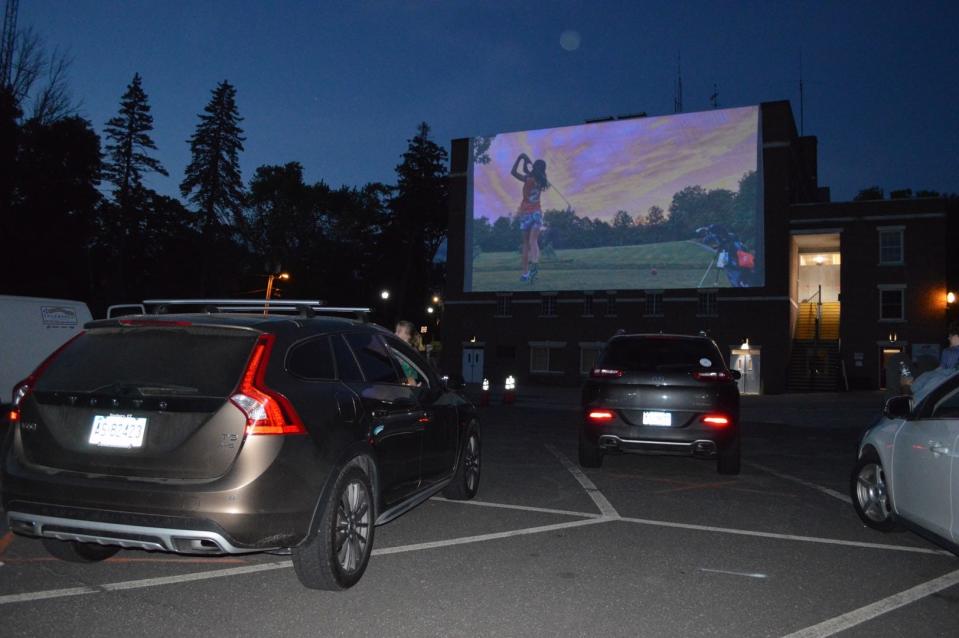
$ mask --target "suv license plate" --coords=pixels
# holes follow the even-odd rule
[[[147,417],[135,417],[131,415],[111,414],[94,416],[89,440],[89,444],[101,447],[123,448],[128,449],[142,447],[147,421]]]
[[[671,426],[671,414],[668,412],[643,411],[643,425],[662,426]]]

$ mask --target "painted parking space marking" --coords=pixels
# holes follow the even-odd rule
[[[788,534],[711,526],[626,517],[622,517],[616,520],[629,523],[690,530],[782,540],[874,549],[897,551],[913,553],[938,555],[954,557],[953,553],[943,550],[919,547],[874,543]]]
[[[602,514],[548,508],[544,508],[520,505],[490,502],[486,501],[468,500],[469,501],[447,499],[442,497],[432,497],[432,501],[475,506],[524,511],[539,513],[554,514],[566,516],[573,516],[587,518],[597,518],[602,517]]]
[[[853,627],[921,599],[959,584],[959,570],[957,570],[898,593],[873,603],[790,634],[783,638],[824,638]]]
[[[0,605],[43,600],[90,594],[129,590],[249,574],[288,568],[292,566],[292,560],[280,561],[225,569],[211,570],[177,575],[111,583],[100,585],[59,589],[0,596]],[[374,549],[371,555],[379,556],[426,550],[548,532],[608,522],[609,518],[593,517],[580,520],[508,531],[464,537],[438,541]]]
[[[501,532],[491,533],[445,540],[420,543],[373,550],[372,555],[386,555],[431,549],[514,537],[547,532],[604,523],[615,519],[603,517],[587,519]]]
[[[853,504],[850,497],[835,490],[822,486],[816,484],[794,476],[777,471],[764,465],[749,462],[744,464],[777,477],[815,490],[839,500],[849,505]]]
[[[573,476],[580,484],[596,505],[603,517],[610,518],[620,518],[619,513],[609,501],[589,478],[561,452],[551,444],[544,445]]]
[[[698,568],[698,571],[709,573],[721,574],[760,579],[765,579],[769,577],[766,574],[753,572],[754,573],[708,568]]]
[[[615,509],[590,479],[563,454],[552,445],[546,444],[547,448],[577,479],[604,514],[604,519],[654,526],[747,536],[802,542],[826,544],[843,546],[897,551],[913,553],[941,555],[953,557],[951,552],[937,549],[834,539],[721,527],[661,521],[631,517],[621,517]],[[612,511],[612,515],[605,514]]]

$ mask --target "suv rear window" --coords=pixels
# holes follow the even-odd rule
[[[697,339],[642,337],[613,339],[607,347],[597,367],[638,372],[688,372],[700,370],[722,370],[726,367],[716,345],[709,341]]]
[[[58,356],[37,382],[37,391],[100,392],[135,390],[144,395],[160,395],[181,394],[195,396],[226,397],[237,386],[258,335],[252,332],[210,327],[172,328],[149,328],[138,327],[97,329],[86,332]]]

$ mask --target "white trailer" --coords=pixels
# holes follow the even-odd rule
[[[85,323],[93,319],[86,304],[79,301],[30,297],[0,295],[0,404],[11,404],[13,386],[31,374],[38,365],[61,345],[81,331]]]

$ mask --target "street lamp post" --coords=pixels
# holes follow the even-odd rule
[[[273,290],[274,280],[278,279],[282,281],[286,281],[290,279],[290,274],[284,272],[277,274],[269,274],[268,279],[265,298],[267,302],[271,301]],[[269,308],[269,302],[264,307],[264,316],[268,316]]]

